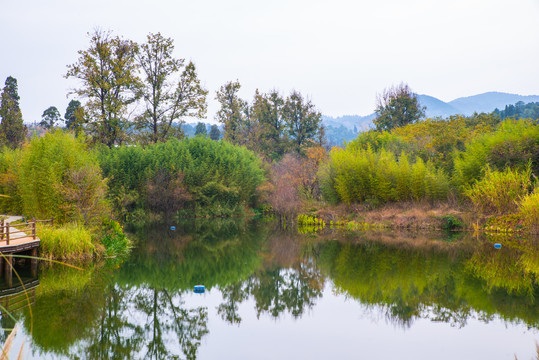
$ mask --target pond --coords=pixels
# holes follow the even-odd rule
[[[4,343],[12,328],[17,328],[10,350],[10,358],[17,358],[22,347],[23,358],[50,359],[328,359],[385,358],[435,359],[528,359],[537,357],[536,343],[539,339],[539,276],[538,240],[519,238],[486,238],[463,234],[388,232],[347,233],[339,230],[325,230],[321,233],[283,229],[278,223],[264,219],[205,220],[158,225],[130,230],[136,245],[127,259],[110,259],[104,264],[88,266],[82,271],[59,265],[41,264],[37,275],[21,264],[21,280],[29,287],[28,298],[0,283],[0,305],[13,311],[11,315],[3,315],[0,339]],[[204,284],[207,290],[203,294],[194,293],[193,285]],[[493,249],[493,242],[503,242],[502,250]]]

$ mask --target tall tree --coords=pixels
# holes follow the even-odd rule
[[[191,61],[185,66],[185,59],[177,59],[172,56],[174,45],[172,39],[163,37],[160,33],[147,35],[147,43],[141,45],[137,57],[137,61],[142,71],[144,81],[138,92],[145,104],[145,111],[137,120],[137,127],[148,131],[147,138],[150,142],[164,141],[169,135],[178,136],[177,132],[181,131],[181,120],[186,117],[203,118],[207,110],[206,98],[208,91],[201,86],[195,66]],[[178,126],[173,126],[175,121],[179,121]]]
[[[199,135],[206,136],[207,136],[207,131],[206,124],[202,122],[198,122],[196,126],[195,132],[195,136]]]
[[[321,113],[317,111],[310,100],[304,100],[301,94],[296,91],[292,91],[285,101],[283,108],[283,116],[291,142],[293,150],[298,153],[302,153],[304,149],[310,145],[316,145],[321,125]]]
[[[286,141],[285,125],[282,113],[284,101],[277,91],[273,90],[267,94],[261,94],[256,90],[251,111],[251,118],[260,125],[260,135],[257,141],[260,152],[275,159],[279,158],[284,154]]]
[[[55,106],[51,106],[44,111],[42,115],[42,120],[39,125],[43,127],[48,129],[52,129],[55,126],[62,120],[61,115],[57,108]]]
[[[85,107],[89,122],[87,129],[93,137],[94,141],[103,143],[110,147],[117,143],[121,143],[125,138],[125,132],[127,124],[127,107],[136,100],[135,94],[140,82],[137,76],[137,65],[135,61],[137,46],[134,42],[116,37],[112,37],[111,33],[98,30],[90,35],[90,47],[86,50],[78,51],[79,58],[76,63],[68,66],[66,78],[75,78],[80,80],[83,86],[74,90],[75,94],[87,99]]]
[[[82,128],[84,124],[85,120],[84,112],[82,107],[80,101],[76,100],[71,100],[68,105],[64,117],[65,121],[65,125],[68,130],[73,130],[79,132]]]
[[[425,115],[425,108],[420,106],[418,99],[407,84],[402,83],[398,86],[385,89],[383,93],[377,96],[377,102],[376,117],[373,121],[378,131],[389,130],[393,128],[403,126],[415,122]]]
[[[209,135],[210,139],[215,141],[219,140],[221,135],[218,126],[215,124],[213,124],[210,129],[210,131]]]
[[[19,105],[19,100],[17,80],[10,76],[5,80],[5,85],[0,96],[0,135],[2,143],[12,148],[19,147],[23,142],[25,135],[25,127],[23,123],[22,114]]]
[[[220,104],[220,108],[216,116],[216,120],[224,124],[224,139],[233,143],[238,143],[242,141],[241,135],[244,124],[246,112],[248,105],[246,101],[238,97],[238,93],[241,87],[240,83],[238,81],[234,82],[231,81],[222,86],[217,92],[216,97]]]

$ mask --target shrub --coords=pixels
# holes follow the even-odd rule
[[[20,193],[22,213],[40,218],[49,218],[53,216],[58,223],[65,223],[69,221],[80,221],[86,224],[96,224],[101,216],[106,216],[108,208],[105,198],[106,185],[102,177],[97,158],[93,152],[89,151],[82,138],[76,138],[71,134],[58,130],[47,133],[43,138],[35,138],[22,149],[20,160],[20,166],[17,171],[18,175],[18,191]]]
[[[264,180],[264,173],[259,159],[255,154],[243,147],[236,146],[224,141],[217,142],[205,137],[196,137],[180,141],[172,139],[164,143],[153,144],[145,148],[137,147],[102,148],[99,159],[104,174],[109,180],[109,197],[113,202],[117,210],[128,208],[130,212],[140,208],[166,213],[176,212],[180,207],[195,212],[198,208],[213,207],[217,209],[234,209],[247,205],[255,205],[258,195],[257,188]]]
[[[409,156],[403,152],[399,157],[384,149],[375,152],[370,147],[365,150],[352,147],[341,150],[332,151],[328,162],[319,173],[321,189],[325,198],[329,200],[334,200],[336,194],[340,201],[347,203],[370,201],[388,202],[408,200],[434,200],[446,197],[449,189],[447,178],[442,171],[436,169],[429,163],[425,163],[419,157],[414,161],[410,160]]]
[[[22,214],[22,201],[18,187],[19,183],[19,173],[18,173],[21,154],[20,149],[13,150],[5,147],[0,154],[0,195],[0,211],[5,214]]]
[[[126,236],[121,225],[117,222],[113,220],[105,219],[103,222],[103,236],[101,241],[105,248],[105,256],[115,256],[125,254],[130,247],[130,241]]]
[[[488,164],[492,170],[502,171],[507,167],[524,170],[531,158],[531,169],[533,173],[539,174],[539,127],[533,122],[529,120],[518,120],[508,119],[501,123],[497,130],[478,137],[466,145],[465,151],[459,154],[455,158],[454,169],[455,167],[454,179],[457,185],[466,186],[481,178],[484,165]]]
[[[481,180],[477,181],[471,186],[465,189],[465,194],[473,203],[477,210],[484,214],[500,214],[511,213],[517,211],[519,199],[524,198],[529,192],[531,185],[531,169],[529,165],[525,171],[513,170],[507,167],[503,172],[493,170],[487,165],[485,168],[485,175]]]
[[[524,196],[520,204],[520,214],[528,228],[531,232],[535,233],[539,233],[539,189],[537,186],[531,194]]]

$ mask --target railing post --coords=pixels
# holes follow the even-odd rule
[[[10,224],[8,223],[6,223],[6,233],[7,245],[9,245],[10,241]]]
[[[32,219],[33,224],[32,225],[32,232],[33,240],[37,239],[36,238],[36,220],[34,216]]]
[[[54,218],[52,215],[51,220],[51,227],[54,227]]]
[[[0,241],[3,241],[4,237],[4,221],[5,221],[2,217],[1,221],[0,234]]]

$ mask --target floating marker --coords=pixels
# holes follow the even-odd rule
[[[494,246],[495,249],[501,249],[501,244],[499,243],[495,243]]]
[[[203,285],[195,285],[194,287],[194,291],[197,293],[201,293],[205,292],[205,286]]]
[[[175,226],[171,226],[170,229],[170,230],[175,231]]]

